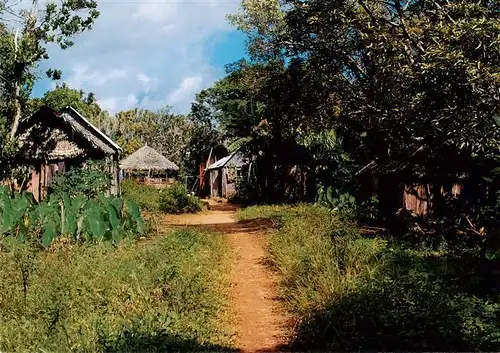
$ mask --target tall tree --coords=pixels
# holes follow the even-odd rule
[[[118,144],[122,146],[126,154],[132,153],[143,145],[147,144],[170,159],[177,164],[182,165],[187,144],[191,133],[192,125],[185,116],[173,113],[171,107],[166,107],[157,111],[153,111],[136,109],[120,112],[115,115],[116,125],[114,135]]]
[[[63,83],[59,85],[53,90],[46,92],[42,98],[31,102],[35,107],[43,104],[57,111],[59,111],[66,107],[70,106],[74,108],[82,114],[86,118],[96,126],[107,134],[112,134],[114,127],[114,121],[110,116],[108,112],[102,109],[98,104],[94,94],[90,93],[86,94],[84,91],[72,89]]]
[[[32,0],[30,8],[20,8],[21,3],[4,1],[0,3],[1,57],[1,83],[5,104],[4,109],[9,127],[9,134],[11,141],[15,137],[20,119],[33,86],[37,78],[36,68],[41,61],[49,58],[47,44],[56,43],[62,49],[67,49],[73,45],[72,37],[90,28],[100,13],[97,10],[97,2],[93,0],[63,0],[58,4],[54,2],[47,2],[40,8],[38,0]],[[46,73],[52,78],[57,79],[62,75],[60,71],[51,69]]]
[[[236,16],[236,24],[248,33],[250,45],[256,58],[270,64],[269,58],[279,52],[285,67],[265,88],[270,116],[278,116],[288,123],[275,125],[278,130],[290,126],[303,130],[304,126],[321,127],[332,125],[348,133],[346,141],[352,152],[358,154],[360,167],[368,162],[397,161],[404,162],[416,153],[423,151],[433,160],[446,156],[453,150],[458,154],[494,156],[498,152],[499,131],[494,119],[499,113],[500,65],[500,23],[498,19],[498,2],[492,1],[398,0],[386,2],[375,0],[285,1],[278,7],[283,15],[278,31],[265,30],[277,28],[275,19],[266,17],[261,11],[270,2],[266,0],[243,1],[241,13]]]
[[[500,130],[496,121],[500,115],[500,6],[498,1],[444,0],[306,0],[244,0],[238,13],[229,17],[232,23],[248,35],[248,49],[253,60],[263,67],[254,97],[262,106],[261,116],[268,122],[270,133],[258,139],[260,146],[253,154],[272,157],[268,163],[285,163],[290,153],[280,153],[283,145],[306,144],[315,159],[321,154],[320,163],[337,166],[348,165],[353,177],[360,172],[376,168],[378,172],[387,175],[398,169],[411,173],[423,172],[434,180],[473,171],[478,160],[496,158],[500,150]],[[324,159],[326,150],[337,151],[330,162]],[[323,133],[335,129],[335,140]],[[340,158],[346,150],[350,153],[346,158]],[[453,163],[458,157],[463,163]],[[336,144],[328,146],[334,140]]]

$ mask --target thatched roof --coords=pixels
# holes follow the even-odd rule
[[[124,170],[135,171],[147,171],[151,170],[156,171],[164,171],[171,170],[176,171],[180,169],[176,164],[172,162],[152,148],[146,145],[139,149],[137,151],[120,161],[120,168]]]
[[[74,158],[79,156],[100,157],[107,155],[113,155],[119,153],[120,147],[107,136],[94,126],[77,111],[73,107],[68,107],[59,113],[49,108],[45,107],[20,123],[18,134],[22,158],[38,160],[53,160]]]

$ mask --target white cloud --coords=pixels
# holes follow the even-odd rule
[[[164,31],[167,32],[172,30],[175,29],[175,24],[171,23],[166,25],[161,28],[163,32]]]
[[[121,69],[115,68],[108,71],[104,71],[98,70],[93,71],[89,69],[88,65],[84,64],[76,64],[72,69],[70,73],[70,79],[66,81],[71,87],[82,86],[87,84],[91,84],[97,86],[101,86],[127,77],[127,70],[122,68]]]
[[[97,100],[97,102],[102,109],[115,112],[118,108],[118,103],[119,99],[115,97],[109,97],[105,99],[101,99]]]
[[[144,108],[155,109],[167,105],[173,105],[177,111],[187,112],[196,92],[208,86],[216,79],[223,75],[223,68],[210,65],[210,50],[217,38],[233,30],[225,20],[226,14],[235,12],[239,2],[198,1],[158,1],[140,0],[132,2],[127,1],[99,2],[101,15],[96,22],[93,29],[75,38],[75,46],[64,51],[54,47],[49,48],[51,56],[47,66],[63,70],[63,81],[74,88],[95,93],[101,105],[112,113],[137,106]]]
[[[178,87],[167,96],[167,101],[173,104],[184,101],[194,96],[194,94],[200,90],[203,80],[203,76],[194,76],[192,77],[187,77],[183,79]]]
[[[97,102],[100,107],[110,112],[115,113],[118,111],[124,109],[120,107],[133,107],[137,105],[138,101],[137,97],[133,94],[130,94],[126,96],[116,97],[110,97],[103,99],[99,99]]]
[[[141,72],[136,75],[136,78],[139,83],[139,84],[143,89],[145,93],[149,92],[150,90],[155,88],[158,84],[158,80],[155,78],[150,77],[143,73]]]
[[[138,9],[134,16],[134,20],[139,21],[150,21],[161,22],[167,19],[171,18],[176,15],[178,8],[179,4],[175,2],[152,2],[146,1],[139,4]]]

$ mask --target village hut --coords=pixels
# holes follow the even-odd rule
[[[168,184],[173,182],[180,168],[174,163],[151,147],[145,145],[130,155],[120,161],[120,168],[129,176],[133,176],[141,180],[151,184],[164,184],[165,182]]]
[[[47,188],[51,186],[52,180],[56,173],[66,171],[73,167],[83,166],[88,160],[107,160],[112,176],[110,194],[118,196],[119,190],[118,163],[120,150],[119,146],[72,107],[67,107],[59,113],[48,107],[44,107],[20,123],[18,131],[18,137],[20,151],[17,158],[17,164],[30,166],[32,170],[31,177],[27,189],[33,193],[35,199],[39,200],[45,196]]]
[[[401,213],[425,218],[435,213],[447,203],[460,199],[464,196],[464,192],[471,188],[469,184],[470,175],[469,171],[474,169],[474,164],[466,157],[451,149],[444,149],[436,156],[424,148],[420,148],[411,154],[396,161],[373,161],[364,167],[357,173],[364,196],[378,196],[381,215],[386,219],[390,219]],[[458,159],[462,163],[455,163]]]
[[[234,151],[229,155],[218,160],[208,166],[203,176],[207,179],[208,195],[211,197],[219,197],[228,198],[236,193],[236,187],[238,180],[243,175],[243,168],[248,164],[242,153],[238,151]]]

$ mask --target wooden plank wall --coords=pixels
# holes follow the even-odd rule
[[[36,167],[32,173],[30,182],[27,191],[32,192],[35,200],[39,201],[45,197],[47,193],[47,188],[52,185],[52,181],[54,177],[57,173],[65,171],[65,163],[63,162],[56,163],[42,164]]]
[[[433,196],[431,192],[429,184],[413,184],[409,185],[406,185],[403,194],[403,207],[407,210],[421,216],[426,215],[429,208],[432,207]]]
[[[410,211],[419,216],[426,216],[428,212],[433,206],[434,195],[430,184],[407,184],[404,189],[403,196],[403,206],[406,210]],[[450,198],[457,198],[461,193],[463,185],[455,183],[450,187],[441,186],[440,191],[441,195]]]

